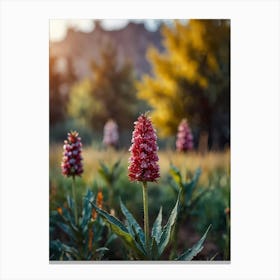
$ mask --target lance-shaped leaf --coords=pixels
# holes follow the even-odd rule
[[[101,247],[97,249],[96,248],[96,252],[101,252],[108,251],[110,250],[106,247]]]
[[[105,244],[105,247],[107,247],[111,242],[117,238],[116,234],[112,233],[114,234],[111,234],[109,238],[107,240]]]
[[[203,248],[203,244],[206,238],[207,234],[211,227],[211,225],[209,225],[209,226],[204,234],[200,240],[190,249],[189,249],[177,258],[176,260],[190,261],[191,260],[200,252],[201,252],[204,247]]]
[[[74,213],[74,203],[75,203],[73,199],[68,195],[67,196],[67,202],[68,206],[72,213]]]
[[[160,210],[158,215],[153,225],[152,229],[152,233],[151,233],[153,238],[155,238],[155,242],[156,240],[157,244],[159,244],[161,235],[162,233],[162,207],[160,207]]]
[[[153,237],[152,239],[150,251],[151,259],[153,260],[157,260],[159,256],[158,251],[158,245],[156,239]]]
[[[193,177],[191,181],[191,182],[185,184],[186,198],[186,199],[190,199],[191,196],[194,189],[197,184],[201,174],[201,168],[197,168]]]
[[[136,242],[133,236],[129,233],[127,229],[118,219],[99,208],[93,203],[91,203],[97,212],[105,221],[110,227],[113,232],[122,239],[122,240],[126,246],[134,252],[137,257],[142,259],[146,259],[146,257],[145,252],[141,249],[140,245]]]
[[[67,245],[63,243],[62,244],[62,251],[65,251],[63,252],[68,253],[74,257],[78,260],[80,260],[79,252],[73,247]]]
[[[125,206],[120,198],[120,203],[122,212],[126,218],[129,225],[130,231],[135,238],[135,239],[140,241],[142,249],[144,250],[145,246],[145,236],[144,232],[137,222],[133,216]],[[134,233],[135,230],[135,235]]]
[[[66,253],[67,253],[74,257],[78,260],[80,259],[78,251],[74,248],[63,243],[60,240],[50,241],[50,246],[52,249],[52,251],[56,251],[55,252],[59,257],[60,260],[65,252]]]
[[[109,169],[104,163],[100,161],[99,164],[100,162],[100,168],[98,170],[99,173],[106,182],[106,183],[111,184],[111,174]]]
[[[129,228],[130,232],[129,232],[134,238],[136,242],[141,248],[144,253],[145,251],[145,255],[147,255],[147,252],[145,242],[143,245],[143,241],[140,240],[140,238],[139,234],[137,234],[135,227],[133,225],[129,226]]]
[[[127,208],[126,208],[121,199],[120,200],[120,204],[122,212],[126,218],[131,230],[133,226],[135,230],[137,235],[139,238],[143,246],[145,246],[145,236],[143,231],[139,224],[138,224],[136,220]]]
[[[171,231],[176,219],[178,211],[179,198],[178,196],[177,201],[171,213],[167,223],[164,227],[161,236],[159,244],[159,256],[160,256],[169,242],[171,235]]]
[[[73,231],[77,233],[78,232],[78,228],[75,224],[74,218],[70,211],[69,210],[62,207],[62,216],[59,217],[64,221],[62,222],[64,222],[69,226],[70,226]]]
[[[83,231],[87,230],[86,229],[86,226],[90,220],[92,213],[92,207],[89,201],[93,202],[94,200],[94,196],[92,191],[88,190],[83,202],[82,218],[81,225]]]
[[[189,206],[192,208],[196,207],[195,206],[205,194],[209,192],[209,189],[205,189],[199,193],[190,203]]]
[[[113,179],[115,179],[118,174],[119,170],[120,172],[119,167],[121,162],[120,158],[119,160],[115,162],[112,168]]]
[[[183,187],[182,177],[180,172],[178,168],[172,164],[170,164],[170,168],[169,172],[171,175],[173,179],[178,185],[180,188],[184,188]]]
[[[74,232],[73,231],[70,226],[61,222],[56,224],[58,225],[58,227],[70,238],[72,242],[76,242],[77,240],[77,239]]]
[[[175,194],[177,194],[180,189],[181,191],[181,189],[178,185],[172,178],[173,177],[168,177],[168,185],[171,187]]]

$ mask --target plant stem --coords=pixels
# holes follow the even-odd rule
[[[75,176],[71,177],[73,178],[72,185],[72,194],[74,202],[74,212],[75,220],[75,224],[78,225],[78,219],[77,208],[76,193],[76,187],[75,180]]]
[[[149,224],[148,207],[148,197],[147,182],[143,182],[143,197],[144,215],[144,228],[145,236],[146,248],[148,252],[149,242]]]

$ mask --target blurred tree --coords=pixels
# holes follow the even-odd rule
[[[141,81],[137,84],[138,96],[148,102],[153,109],[152,116],[154,122],[162,136],[175,135],[178,125],[182,118],[187,118],[191,126],[200,131],[209,134],[210,146],[212,141],[221,146],[229,142],[230,136],[229,132],[230,126],[230,22],[226,20],[191,20],[186,24],[175,20],[174,26],[163,26],[162,30],[165,50],[162,54],[154,48],[150,48],[148,52],[148,57],[153,67],[153,76],[144,75]]]
[[[69,89],[72,84],[76,79],[76,77],[74,73],[74,69],[72,64],[72,60],[69,58],[59,58],[55,56],[49,56],[49,90],[50,112],[50,125],[52,126],[56,124],[65,120],[67,113],[66,111],[68,99],[68,93]]]
[[[70,91],[70,96],[68,105],[67,110],[69,115],[80,125],[86,128],[91,129],[91,122],[93,117],[96,113],[100,113],[102,106],[102,104],[96,100],[93,99],[92,94],[92,81],[88,78],[75,83],[72,87]]]
[[[127,61],[123,62],[118,61],[117,51],[109,42],[101,50],[100,61],[95,61],[91,63],[92,73],[92,77],[82,81],[73,86],[70,95],[68,110],[69,115],[74,118],[81,121],[81,124],[85,125],[90,128],[102,131],[104,125],[108,119],[114,119],[120,128],[123,129],[130,127],[135,117],[136,105],[136,90],[134,84],[134,79],[132,66]]]

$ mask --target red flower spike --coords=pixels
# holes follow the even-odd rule
[[[134,130],[132,136],[132,144],[129,150],[131,153],[129,160],[129,168],[128,166],[129,173],[128,175],[131,181],[148,182],[156,182],[160,176],[159,171],[158,159],[159,160],[157,153],[158,149],[157,142],[156,143],[157,138],[155,130],[152,125],[151,121],[146,115],[142,114],[135,123]]]

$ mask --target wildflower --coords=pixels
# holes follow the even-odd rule
[[[73,177],[77,175],[79,176],[83,173],[82,156],[81,157],[82,147],[81,139],[82,138],[78,137],[78,132],[74,131],[69,133],[68,134],[68,139],[64,141],[63,152],[63,157],[61,165],[62,173],[64,175],[68,177],[73,176]]]
[[[183,119],[179,125],[178,129],[176,145],[176,149],[179,151],[187,151],[192,149],[193,147],[193,136],[190,128],[188,124],[186,119]]]
[[[102,191],[98,191],[96,202],[97,206],[101,209],[102,209],[103,203],[103,195]]]
[[[111,119],[107,121],[104,127],[104,131],[103,142],[106,146],[111,146],[116,147],[119,139],[118,126],[116,122],[113,120]]]
[[[61,216],[63,213],[62,208],[60,207],[59,208],[58,206],[57,211]]]
[[[135,123],[134,129],[132,137],[132,144],[129,150],[131,153],[129,160],[129,168],[128,166],[129,173],[129,177],[131,181],[152,182],[156,181],[159,177],[159,168],[158,161],[159,159],[157,153],[158,147],[156,142],[157,138],[155,130],[152,125],[151,121],[146,114],[142,114]]]
[[[102,209],[103,205],[103,195],[102,191],[98,191],[96,200],[96,204],[98,207],[98,208]],[[92,213],[92,218],[94,221],[97,217],[97,213],[93,208]]]

